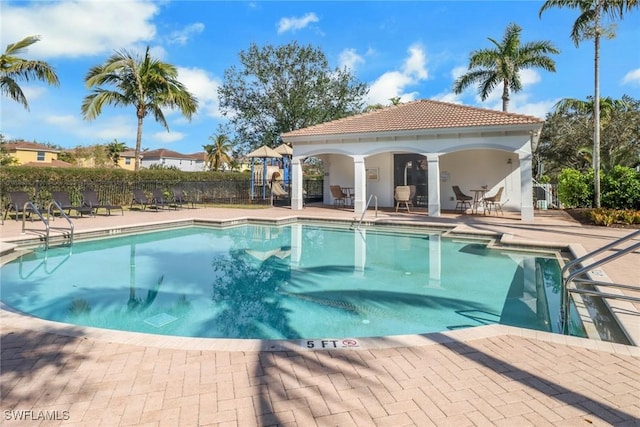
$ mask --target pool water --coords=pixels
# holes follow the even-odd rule
[[[30,253],[1,267],[1,299],[8,306],[41,318],[78,325],[148,333],[194,337],[266,339],[301,339],[379,336],[436,332],[496,323],[555,332],[559,307],[560,266],[554,256],[488,249],[485,244],[477,241],[447,239],[438,234],[411,234],[331,228],[310,225],[294,224],[280,227],[257,225],[246,225],[228,228],[189,227],[75,243],[72,247],[60,247]]]

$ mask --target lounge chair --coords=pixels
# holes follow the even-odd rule
[[[15,192],[9,192],[9,203],[6,205],[3,220],[6,219],[10,211],[15,211],[15,220],[17,221],[20,213],[22,213],[23,220],[25,218],[25,214],[30,218],[31,213],[38,212],[37,208],[33,202],[31,201],[29,196],[26,192],[22,191]]]
[[[133,195],[132,200],[130,206],[130,208],[132,208],[134,204],[140,205],[141,209],[141,210],[145,210],[147,206],[148,206],[152,205],[151,200],[150,200],[142,189],[134,189],[133,191]],[[157,206],[156,209],[157,211]]]
[[[463,214],[467,208],[472,208],[471,199],[472,201],[474,197],[464,194],[458,186],[454,185],[452,187],[455,194],[456,200],[456,204],[455,211],[460,210]]]
[[[159,189],[153,189],[152,192],[152,197],[151,204],[155,206],[157,210],[159,207],[165,208],[163,207],[171,208],[171,200],[168,200],[165,196],[163,190]],[[177,207],[174,203],[173,207],[177,209]]]
[[[491,213],[492,206],[497,216],[498,209],[503,216],[504,214],[502,208],[501,199],[504,187],[500,187],[497,192],[494,196],[484,197],[483,201],[486,212]]]
[[[82,190],[83,206],[91,208],[97,215],[98,209],[103,209],[107,211],[107,215],[111,215],[111,210],[121,210],[122,216],[124,213],[123,207],[118,205],[114,205],[109,203],[105,203],[100,201],[96,192],[92,190]]]
[[[339,185],[332,185],[331,184],[330,189],[334,202],[334,206],[338,206],[340,205],[344,206],[346,204],[346,200],[348,197],[347,195],[342,189]]]
[[[394,193],[394,197],[396,201],[396,213],[400,207],[400,205],[404,203],[406,209],[409,214],[410,212],[409,204],[410,202],[411,190],[409,186],[397,186]]]
[[[94,212],[93,208],[79,204],[77,205],[72,203],[69,196],[69,193],[65,191],[52,191],[51,194],[52,198],[52,202],[56,202],[63,211],[67,210],[67,215],[70,215],[71,210],[75,210],[77,215],[78,213],[81,216],[86,213],[89,214],[93,214]],[[48,208],[48,216],[52,216],[52,207],[53,203],[51,203]]]
[[[180,186],[172,188],[173,197],[173,201],[177,207],[178,206],[182,207],[184,205],[190,203],[192,208],[195,208],[195,204],[194,200],[189,198],[185,192]]]

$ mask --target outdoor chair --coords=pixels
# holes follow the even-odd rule
[[[140,205],[141,210],[145,210],[148,205],[149,207],[152,203],[151,202],[145,193],[142,189],[134,189],[133,191],[133,195],[132,200],[129,208],[133,208],[133,204]],[[157,211],[157,206],[156,209]]]
[[[334,206],[337,206],[336,207],[340,205],[344,206],[346,202],[347,196],[346,194],[339,185],[332,185],[331,184],[330,189],[334,202]]]
[[[463,214],[467,208],[472,208],[471,201],[474,197],[464,194],[458,186],[454,185],[452,187],[455,194],[456,200],[456,204],[455,211],[460,210]]]
[[[486,212],[491,213],[492,206],[497,216],[498,209],[503,216],[504,214],[502,209],[501,200],[502,194],[505,187],[500,187],[497,192],[494,196],[484,197],[483,201]]]
[[[178,206],[182,207],[184,205],[190,203],[192,208],[195,208],[195,204],[194,200],[189,198],[185,192],[180,186],[172,188],[173,197],[173,201],[177,207]]]
[[[151,204],[155,206],[157,209],[166,207],[167,209],[171,209],[171,201],[166,198],[162,189],[153,189],[152,192],[152,197]],[[174,208],[177,209],[177,207],[174,203]]]
[[[20,213],[22,213],[22,218],[25,219],[25,213],[32,221],[31,213],[38,212],[37,208],[33,202],[31,201],[29,196],[26,192],[22,191],[15,192],[9,192],[9,202],[5,208],[3,220],[6,219],[10,211],[15,211],[15,220],[17,221]]]
[[[121,210],[121,214],[123,215],[124,211],[122,206],[102,202],[98,197],[97,192],[92,190],[82,190],[83,206],[92,209],[96,215],[99,209],[104,209],[107,213],[107,215],[111,215],[111,210]]]
[[[409,186],[397,186],[395,189],[394,197],[396,201],[396,213],[403,203],[408,213],[410,213],[409,203],[410,201],[411,190]]]
[[[48,217],[55,213],[52,210],[53,202],[56,202],[63,211],[67,210],[67,215],[71,215],[71,210],[73,210],[82,217],[84,213],[90,214],[94,214],[93,208],[86,206],[82,204],[73,204],[70,199],[69,193],[65,191],[51,191],[52,203],[49,205],[47,213],[48,213]],[[54,219],[56,217],[53,215]]]

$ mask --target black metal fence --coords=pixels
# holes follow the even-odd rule
[[[267,187],[266,195],[263,199],[262,187],[255,187],[252,198],[250,180],[216,180],[214,181],[182,181],[178,182],[154,181],[121,182],[111,181],[52,182],[38,181],[29,183],[25,182],[0,182],[0,197],[3,208],[9,202],[8,193],[16,191],[25,191],[30,196],[31,200],[40,206],[47,206],[51,201],[51,191],[66,191],[69,195],[71,202],[79,205],[82,201],[82,192],[86,190],[96,191],[101,202],[126,206],[131,204],[134,189],[141,189],[150,195],[153,190],[160,189],[170,201],[173,196],[173,188],[181,188],[189,200],[199,204],[270,204],[272,195]],[[323,195],[323,180],[304,180],[303,185],[307,201],[322,201]]]

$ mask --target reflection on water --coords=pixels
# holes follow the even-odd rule
[[[75,244],[73,254],[61,248],[24,256],[2,268],[2,298],[8,305],[44,318],[84,325],[170,335],[249,338],[298,338],[353,337],[423,333],[495,323],[502,323],[550,331],[557,297],[547,282],[549,278],[559,278],[556,259],[517,253],[504,253],[470,241],[454,241],[437,234],[419,235],[401,234],[372,230],[348,230],[295,224],[283,227],[251,225],[222,230],[194,227]]]

